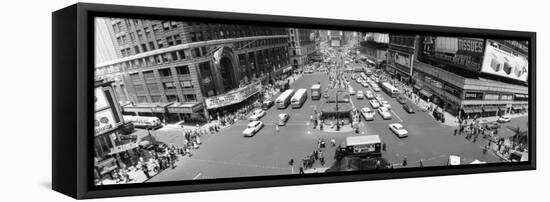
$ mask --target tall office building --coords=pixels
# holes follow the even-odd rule
[[[308,29],[289,28],[288,31],[289,36],[290,58],[293,68],[300,68],[309,62],[312,56],[316,51],[317,47],[316,46],[316,30]]]
[[[95,64],[96,77],[115,81],[112,85],[116,92],[118,100],[124,102],[122,106],[124,114],[153,115],[170,120],[186,120],[203,119],[209,114],[215,114],[231,109],[256,94],[260,85],[278,77],[283,70],[291,68],[288,52],[289,37],[286,28],[191,22],[111,18],[103,18],[108,24],[109,35],[113,42],[118,59]]]

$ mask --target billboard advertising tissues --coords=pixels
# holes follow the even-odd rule
[[[516,52],[511,49],[496,42],[488,40],[484,57],[482,68],[482,72],[509,78],[522,81],[527,81],[528,73],[528,61],[526,57]]]

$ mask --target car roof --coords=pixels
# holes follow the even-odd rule
[[[389,125],[395,126],[398,126],[403,127],[403,125],[399,123],[393,123]]]
[[[248,126],[256,125],[256,124],[260,122],[261,121],[253,121],[249,123]]]

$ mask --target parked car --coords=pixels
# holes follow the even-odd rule
[[[253,121],[248,124],[246,129],[243,131],[243,135],[246,137],[251,137],[255,135],[264,125],[263,122],[259,121]]]
[[[290,117],[289,114],[285,113],[282,113],[278,115],[279,120],[278,121],[277,125],[282,126],[286,125],[286,124]]]
[[[361,84],[363,87],[368,87],[368,83],[363,81]]]
[[[383,119],[387,120],[392,118],[390,111],[385,107],[379,107],[378,110],[379,113]]]
[[[485,127],[490,130],[501,128],[499,127],[502,125],[496,122],[490,122],[486,124]]]
[[[380,102],[385,99],[379,94],[376,94],[375,97],[376,100]]]
[[[365,96],[364,95],[363,91],[359,90],[361,91],[358,91],[356,97],[357,95],[357,99],[364,99]]]
[[[381,90],[378,86],[374,86],[376,87],[373,87],[373,90],[376,92],[380,92]]]
[[[257,109],[253,111],[251,116],[249,118],[250,121],[256,121],[260,119],[267,114],[266,113],[263,109]]]
[[[501,123],[510,122],[511,120],[511,119],[510,115],[502,115],[504,116],[500,116],[497,121],[497,122]]]
[[[363,117],[366,121],[370,121],[374,120],[375,112],[369,108],[367,107],[365,107],[361,109],[361,113]]]
[[[371,100],[369,100],[369,102],[374,109],[376,109],[380,107],[380,105],[377,100],[373,99]]]
[[[407,103],[403,105],[403,109],[404,108],[406,112],[411,113],[415,113],[416,109],[415,111],[414,105],[410,103]]]
[[[392,123],[394,124],[389,124],[389,126],[390,130],[394,133],[400,138],[407,137],[408,135],[408,131],[404,128],[402,124],[398,123]]]
[[[264,110],[267,110],[273,106],[274,105],[274,101],[270,100],[267,100],[262,103],[262,107],[260,107]]]
[[[372,91],[368,90],[364,91],[367,92],[365,94],[368,100],[369,99],[373,99],[374,97],[374,93]]]

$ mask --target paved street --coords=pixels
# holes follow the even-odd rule
[[[244,120],[224,129],[220,133],[206,135],[201,139],[202,143],[199,149],[193,151],[193,157],[181,157],[176,169],[169,169],[150,179],[149,182],[160,181],[238,177],[286,174],[298,173],[298,167],[305,155],[309,154],[317,148],[317,138],[323,138],[328,142],[330,138],[334,137],[338,145],[348,136],[378,134],[387,146],[387,150],[381,155],[398,169],[406,156],[409,167],[418,166],[421,159],[424,166],[446,165],[449,155],[457,155],[462,157],[462,163],[469,163],[475,160],[490,162],[496,162],[501,161],[491,151],[483,155],[481,147],[488,142],[481,138],[475,143],[466,140],[463,135],[453,136],[454,127],[448,126],[435,121],[432,116],[420,111],[409,115],[395,99],[382,92],[378,92],[392,107],[392,120],[383,120],[378,113],[373,121],[366,122],[362,119],[360,135],[353,132],[323,132],[312,128],[309,122],[309,117],[312,113],[314,108],[320,106],[323,101],[312,101],[309,97],[301,109],[288,108],[279,110],[273,107],[267,111],[267,115],[260,120],[265,123],[265,127],[253,137],[243,137],[242,132],[249,122]],[[183,139],[181,128],[170,125],[153,132],[158,140],[169,144],[182,145]],[[304,75],[292,84],[291,88],[296,89],[303,88],[310,89],[311,85],[321,81],[323,87],[329,83],[325,72]],[[400,139],[389,130],[387,124],[401,122],[409,132],[409,137]],[[276,132],[274,124],[278,119],[277,115],[284,112],[289,113],[291,117],[287,125]],[[323,167],[318,163],[313,166],[320,169],[332,165],[335,147],[328,146],[323,151],[327,163]],[[357,108],[366,107],[371,107],[366,99],[360,100],[352,96],[353,105]],[[514,119],[504,126],[525,126],[526,117]],[[366,89],[350,79],[351,84],[356,91]],[[513,135],[512,131],[503,127],[500,132]],[[292,157],[295,162],[293,167],[288,162]],[[143,135],[146,131],[138,131]]]

